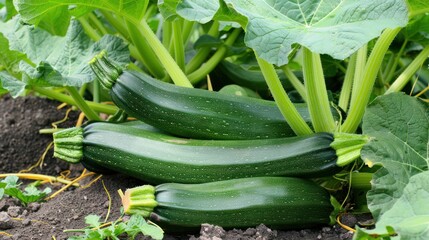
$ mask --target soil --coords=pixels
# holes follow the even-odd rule
[[[72,187],[46,202],[40,203],[33,203],[26,207],[20,206],[18,202],[8,198],[0,199],[0,232],[11,235],[0,234],[0,239],[18,239],[22,240],[33,239],[37,240],[54,239],[60,240],[69,238],[73,233],[63,231],[67,229],[80,229],[85,227],[84,218],[89,214],[99,214],[103,220],[109,212],[109,221],[116,220],[120,215],[120,200],[116,190],[142,185],[139,181],[123,175],[104,176],[99,180],[85,188],[76,188]],[[16,173],[33,165],[41,156],[52,140],[50,134],[39,134],[39,130],[45,128],[51,128],[51,123],[63,119],[65,115],[65,109],[57,110],[57,107],[60,103],[37,97],[30,97],[14,99],[4,95],[0,100],[0,173]],[[321,227],[316,229],[299,229],[292,231],[283,231],[271,229],[263,225],[256,226],[248,229],[235,229],[227,231],[218,226],[203,224],[199,232],[179,236],[173,235],[166,235],[165,239],[199,239],[203,240],[214,239],[238,239],[242,240],[253,239],[263,240],[268,239],[352,239],[352,233],[342,228],[338,225]],[[52,157],[52,148],[47,153],[42,168],[35,168],[30,172],[56,176],[66,170],[71,170],[73,176],[79,175],[84,168],[79,165],[70,165]],[[73,125],[78,113],[72,110],[67,121],[58,127],[67,127]],[[343,217],[343,223],[353,227],[359,219],[351,215]],[[55,191],[64,185],[56,183],[48,185]],[[104,186],[107,190],[111,198],[111,205]],[[147,239],[139,235],[138,239]]]

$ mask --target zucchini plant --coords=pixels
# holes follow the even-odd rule
[[[392,226],[388,234],[408,236],[413,232],[427,238],[427,231],[407,225],[387,221],[387,216],[400,215],[409,216],[412,222],[427,223],[424,217],[387,211],[396,204],[404,204],[405,198],[397,197],[411,192],[428,179],[424,174],[405,180],[391,188],[384,189],[397,176],[413,176],[427,171],[428,133],[427,105],[429,74],[427,67],[429,52],[429,2],[416,0],[373,0],[328,2],[319,0],[301,2],[276,0],[272,1],[243,0],[197,1],[192,0],[150,1],[70,0],[65,2],[29,0],[1,1],[0,42],[0,94],[8,92],[15,97],[32,93],[55,99],[78,107],[89,120],[101,121],[100,113],[112,115],[120,108],[160,129],[164,133],[146,131],[152,142],[178,146],[176,141],[186,141],[180,152],[191,142],[200,147],[205,144],[212,150],[222,148],[215,145],[223,141],[269,144],[294,135],[303,139],[324,136],[330,139],[343,134],[366,135],[355,142],[349,138],[343,153],[336,156],[357,156],[368,135],[369,143],[363,147],[361,159],[346,169],[354,172],[344,179],[359,180],[359,173],[372,176],[371,189],[368,193],[368,207],[381,226]],[[87,160],[85,151],[66,152],[76,146],[87,149],[85,132],[93,126],[103,126],[97,122],[72,131],[77,142],[73,145],[71,138],[57,136],[57,155],[77,161],[82,154],[85,166],[93,170],[111,172],[113,164]],[[269,94],[260,94],[264,99],[222,95],[208,91],[213,84],[215,91],[232,82],[259,92],[269,90]],[[139,131],[130,130],[130,126],[116,126],[98,130],[90,134],[120,135],[119,129],[127,129],[124,134],[143,141]],[[297,166],[312,168],[316,163],[308,164],[295,158]],[[161,134],[174,136],[165,137],[175,142],[164,143],[158,139]],[[104,49],[111,60],[107,60],[102,56],[92,58]],[[366,234],[360,230],[356,237],[374,237],[376,233]],[[398,116],[398,112],[408,113],[410,119],[404,119]],[[397,160],[414,152],[407,162]],[[413,100],[407,99],[397,91],[413,96]],[[377,172],[365,170],[379,164]],[[294,93],[304,105],[295,103]],[[234,76],[231,69],[239,65],[235,72],[241,75]],[[108,145],[100,141],[95,149]],[[405,101],[414,111],[404,108]],[[243,81],[243,75],[249,76],[249,81]],[[104,104],[112,100],[116,105]],[[406,134],[396,133],[402,128]],[[383,199],[385,191],[391,194]],[[193,156],[200,152],[187,153]]]

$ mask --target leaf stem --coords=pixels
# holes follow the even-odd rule
[[[255,52],[255,55],[261,70],[269,88],[279,109],[284,117],[286,121],[292,129],[297,135],[305,135],[313,133],[311,129],[304,120],[295,107],[289,98],[281,83],[281,82],[273,65],[258,57]]]
[[[288,65],[283,65],[281,68],[288,79],[297,92],[300,94],[301,98],[305,101],[307,101],[307,97],[306,90],[304,84],[300,81],[289,67]]]
[[[47,175],[38,174],[28,173],[2,173],[4,174],[0,174],[0,178],[4,178],[8,176],[16,176],[21,179],[40,180],[46,181],[49,182],[57,182],[65,184],[69,184],[72,182],[71,181],[58,177],[51,176]],[[79,187],[79,184],[77,183],[72,183],[73,186]]]
[[[394,92],[397,92],[403,89],[403,88],[408,82],[411,78],[419,69],[429,56],[429,45],[427,45],[414,59],[408,66],[397,78],[392,84],[386,92],[386,94]]]
[[[161,63],[157,58],[156,54],[150,46],[148,42],[146,41],[145,36],[135,24],[128,21],[126,21],[126,25],[128,29],[128,34],[131,39],[133,44],[136,48],[140,57],[141,62],[156,79],[162,79],[165,75],[164,68]]]
[[[49,98],[75,106],[78,106],[76,102],[71,96],[57,92],[53,90],[45,88],[39,87],[33,87],[33,90]],[[118,109],[116,106],[98,103],[93,102],[89,101],[85,101],[87,105],[95,111],[107,114],[112,115],[116,113]]]
[[[182,70],[182,72],[185,68],[185,53],[183,39],[182,31],[183,29],[183,19],[176,19],[172,22],[173,38],[174,54],[175,60],[177,64]]]
[[[189,80],[194,84],[205,78],[225,57],[226,54],[229,46],[233,44],[240,34],[241,32],[241,28],[235,28],[225,41],[224,45],[220,46],[216,51],[205,64],[201,65],[197,70],[188,75]]]
[[[340,95],[339,100],[338,106],[344,110],[345,111],[347,111],[350,99],[355,72],[356,67],[357,53],[354,53],[349,59],[349,60],[341,91]]]
[[[342,131],[347,132],[355,132],[357,129],[361,121],[364,114],[365,109],[369,101],[371,94],[375,81],[377,74],[382,64],[383,59],[391,43],[396,36],[399,32],[401,28],[397,28],[393,29],[386,29],[381,35],[377,41],[369,57],[364,70],[362,81],[359,81],[359,85],[355,87],[356,91],[352,100],[350,104],[350,109],[348,113],[348,116],[342,126]]]
[[[174,83],[179,86],[188,87],[192,88],[193,86],[184,73],[177,64],[173,58],[157,37],[152,31],[148,25],[145,21],[142,21],[136,26],[147,41],[147,42],[151,48],[156,54],[165,69],[170,76]]]
[[[84,113],[89,120],[94,120],[98,121],[101,120],[97,113],[91,108],[88,105],[83,98],[79,93],[77,89],[74,87],[66,86],[68,87],[65,87],[75,101],[80,110]]]
[[[354,99],[357,95],[356,91],[357,93],[358,88],[361,84],[365,70],[365,67],[367,59],[368,49],[367,44],[366,44],[357,51],[356,64],[352,89],[351,99],[350,102],[359,101]]]
[[[87,20],[88,19],[84,16],[79,18],[78,19],[82,26],[85,32],[93,41],[97,41],[101,39],[101,37],[99,33],[96,33],[98,32],[94,30]]]
[[[207,57],[211,51],[211,47],[206,47],[202,48],[199,48],[196,53],[193,57],[187,64],[185,70],[186,68],[186,74],[189,74],[196,70],[204,61]],[[215,37],[218,37],[219,33],[219,23],[218,21],[214,21],[207,33],[207,35]]]
[[[90,22],[92,22],[100,33],[103,35],[109,34],[107,30],[97,17],[93,12],[90,12],[88,15]]]
[[[320,56],[319,54],[311,52],[308,48],[303,47],[303,61],[304,83],[306,88],[307,96],[307,101],[311,119],[314,128],[316,132],[331,132],[335,130],[336,125],[333,117],[331,111],[330,104],[327,93]]]

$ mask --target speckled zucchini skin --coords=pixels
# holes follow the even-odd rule
[[[274,102],[255,98],[231,96],[206,90],[182,87],[156,80],[145,74],[139,72],[124,70],[113,84],[110,94],[114,103],[131,115],[160,129],[175,135],[189,138],[204,139],[248,139],[277,138],[291,136],[295,136],[295,134],[287,123]],[[307,123],[311,122],[307,107],[303,104],[296,104],[296,108]]]
[[[330,223],[329,217],[333,209],[330,200],[330,195],[326,190],[313,182],[304,179],[281,177],[257,177],[253,178],[238,179],[200,184],[185,184],[169,183],[156,186],[155,198],[158,203],[151,215],[151,219],[157,223],[168,226],[193,227],[199,227],[203,222],[218,225],[226,228],[239,227],[253,227],[262,223],[271,227],[280,228],[301,228]]]
[[[293,176],[306,178],[328,176],[337,172],[342,169],[336,165],[337,156],[335,150],[330,147],[333,137],[331,133],[319,133],[307,136],[283,138],[248,140],[196,140],[179,138],[157,132],[133,125],[115,124],[103,122],[95,122],[83,127],[83,144],[82,148],[83,156],[82,162],[91,163],[138,178],[150,183],[178,182],[183,183],[198,183],[238,178],[261,176]]]

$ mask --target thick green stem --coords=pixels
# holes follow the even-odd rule
[[[304,47],[303,50],[303,61],[304,83],[306,88],[307,98],[307,102],[313,126],[316,132],[332,132],[335,130],[336,126],[334,119],[331,112],[330,104],[326,88],[320,57],[320,55],[312,52],[308,49]]]
[[[98,80],[94,80],[93,83],[93,101],[97,103],[101,102],[100,101],[100,82],[99,84]]]
[[[258,57],[255,52],[255,55],[261,70],[269,88],[278,107],[280,111],[285,118],[286,121],[295,133],[297,135],[307,135],[313,133],[311,129],[304,120],[295,107],[289,98],[281,83],[281,82],[273,65]]]
[[[355,72],[356,65],[357,53],[355,53],[350,57],[347,68],[342,87],[340,95],[339,100],[338,106],[344,110],[345,111],[347,111],[350,99]]]
[[[204,62],[211,51],[211,47],[205,47],[197,50],[197,52],[191,60],[187,63],[186,68],[186,74],[189,74],[197,69]],[[216,21],[214,21],[209,30],[207,33],[209,36],[218,37],[219,33],[219,23]]]
[[[89,106],[85,101],[76,88],[68,86],[66,88],[74,100],[75,100],[76,104],[80,110],[84,113],[89,120],[93,120],[97,121],[101,120],[97,113],[91,108]]]
[[[182,36],[182,40],[186,47],[186,44],[190,38],[191,34],[192,36],[192,31],[194,27],[195,23],[196,22],[190,21],[189,21],[185,19],[183,22]]]
[[[155,53],[165,69],[168,73],[175,84],[179,86],[188,87],[192,88],[193,86],[184,73],[177,64],[166,48],[163,45],[156,36],[145,21],[141,21],[143,22],[134,23],[141,33],[146,38],[147,42],[151,48]]]
[[[374,173],[360,172],[354,172],[352,173],[351,174],[351,187],[354,189],[364,189],[368,190],[371,189],[371,182],[373,174]]]
[[[281,68],[292,85],[299,94],[304,101],[307,101],[307,97],[306,90],[304,84],[300,81],[289,67],[288,65],[283,65]]]
[[[100,40],[101,37],[100,34],[95,31],[89,23],[85,16],[78,19],[82,26],[85,32],[93,41],[97,41]]]
[[[97,17],[93,12],[88,13],[89,19],[101,34],[104,35],[108,34],[108,32],[107,30]]]
[[[354,99],[357,95],[358,88],[362,83],[361,84],[363,77],[364,73],[367,59],[368,49],[367,44],[366,44],[357,51],[356,64],[353,84],[351,98],[350,103],[358,100]]]
[[[77,106],[78,106],[76,102],[71,96],[57,92],[53,90],[45,88],[37,87],[33,87],[33,90],[49,98],[57,100],[57,101],[66,103],[70,105]],[[85,101],[87,105],[95,111],[98,112],[107,114],[112,115],[116,113],[118,109],[116,106],[103,104],[99,103],[95,103],[90,101]]]
[[[189,80],[194,84],[205,78],[225,57],[226,54],[229,46],[233,44],[240,34],[241,32],[241,28],[238,28],[233,30],[233,31],[228,37],[225,41],[224,45],[218,48],[215,53],[211,56],[209,60],[198,68],[197,70],[192,73],[188,75]]]
[[[407,45],[408,41],[409,40],[405,39],[402,45],[400,50],[399,51],[396,55],[394,59],[393,63],[386,75],[385,78],[386,83],[390,83],[391,82],[394,75],[396,71],[400,61],[401,57],[403,54]]]
[[[354,92],[355,96],[352,97],[352,101],[350,104],[350,109],[348,113],[348,116],[342,126],[342,131],[347,132],[355,132],[358,128],[364,114],[365,109],[369,101],[376,77],[379,70],[382,64],[383,59],[391,43],[400,30],[400,27],[395,29],[386,29],[381,35],[377,41],[368,59],[368,61],[365,67],[364,74],[362,80],[358,86],[356,86],[356,92]]]
[[[120,19],[116,17],[111,13],[105,10],[100,10],[104,17],[113,27],[118,33],[128,41],[132,41],[131,40],[128,35],[128,31],[126,26],[123,22],[122,19]]]
[[[177,64],[182,70],[182,72],[185,68],[185,51],[184,47],[182,31],[183,25],[183,20],[181,19],[177,19],[173,21],[173,38],[174,52],[175,60]]]
[[[408,66],[397,78],[392,84],[386,92],[387,95],[389,93],[401,91],[415,73],[420,69],[422,65],[429,56],[429,45],[427,45]]]
[[[164,77],[165,73],[164,68],[149,44],[146,40],[144,35],[137,26],[130,22],[126,21],[127,26],[129,35],[131,37],[133,45],[135,46],[139,54],[140,58],[143,62],[142,63],[154,77],[160,79]]]

